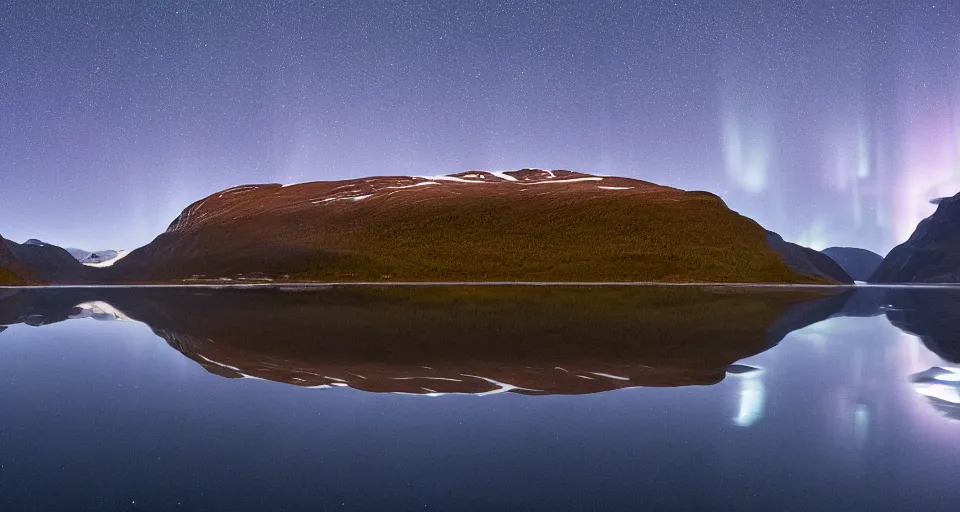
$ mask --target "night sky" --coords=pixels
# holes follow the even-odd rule
[[[240,1],[74,1],[4,0],[0,8],[0,234],[17,241],[33,237],[61,245],[91,249],[130,248],[149,242],[189,203],[217,190],[244,183],[312,181],[379,175],[429,175],[473,169],[553,168],[636,177],[667,185],[717,192],[733,208],[796,242],[813,246],[856,245],[883,252],[910,235],[916,222],[933,211],[928,200],[960,190],[960,0],[887,0],[811,1],[744,0],[666,1]]]

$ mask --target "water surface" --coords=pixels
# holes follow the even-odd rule
[[[960,398],[952,361],[960,360],[960,335],[955,328],[960,294],[951,290],[859,289],[855,291],[730,289],[486,288],[332,289],[307,291],[134,289],[0,290],[0,424],[0,504],[7,510],[884,510],[952,509],[957,504],[956,463],[960,454]]]

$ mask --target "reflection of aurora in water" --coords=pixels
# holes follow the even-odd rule
[[[741,427],[750,427],[763,417],[765,401],[765,387],[762,379],[763,369],[741,365],[737,365],[739,371],[733,372],[728,371],[728,376],[737,378],[740,384],[738,407],[737,413],[732,420],[734,424]]]
[[[894,329],[881,316],[853,318],[838,317],[812,324],[789,335],[774,349],[742,361],[737,372],[729,372],[726,379],[736,399],[736,406],[730,420],[733,426],[765,429],[776,423],[776,416],[794,408],[802,408],[809,415],[803,419],[804,427],[822,432],[825,437],[868,453],[890,434],[890,428],[906,428],[917,431],[918,436],[934,436],[949,435],[939,427],[943,420],[960,421],[960,368],[951,365],[925,348],[918,338],[905,332]],[[897,402],[896,427],[891,427],[890,401]],[[764,368],[753,372],[742,371],[746,364]]]
[[[224,503],[241,510],[252,501],[277,503],[283,510],[314,510],[317,504],[374,497],[366,510],[426,508],[457,511],[480,503],[507,510],[520,500],[550,509],[635,510],[640,500],[661,499],[665,510],[703,510],[718,502],[733,510],[780,510],[788,502],[813,510],[953,510],[959,426],[914,390],[909,376],[938,364],[944,368],[929,384],[955,385],[957,377],[916,339],[903,335],[881,317],[829,319],[802,330],[738,364],[725,363],[726,376],[708,385],[634,388],[587,394],[519,395],[508,391],[483,398],[453,393],[425,400],[392,392],[364,393],[343,381],[314,389],[240,376],[243,359],[219,359],[219,365],[200,365],[170,344],[169,332],[134,322],[98,322],[91,318],[115,319],[106,304],[87,300],[28,319],[71,319],[33,328],[17,324],[0,336],[0,371],[3,375],[4,423],[0,444],[26,464],[5,464],[4,483],[25,490],[13,498],[55,509],[61,494],[45,492],[57,483],[68,486],[79,511],[92,508],[130,485],[130,474],[152,476],[135,498],[147,508],[162,510],[224,490],[190,510],[213,509]],[[222,307],[234,322],[242,319],[225,299],[207,298],[202,321]],[[397,375],[382,365],[359,372],[356,382]],[[191,303],[178,294],[161,321],[178,317]],[[189,330],[211,322],[156,324]],[[586,374],[620,383],[614,370]],[[712,347],[736,339],[714,334]],[[90,461],[103,461],[95,472],[83,471]],[[237,343],[233,337],[216,337],[217,345]],[[275,344],[276,338],[256,336],[260,343]],[[448,381],[422,380],[428,388]],[[443,496],[423,495],[443,486]],[[303,495],[303,507],[287,503]],[[411,498],[395,505],[409,488]],[[271,302],[257,301],[266,313]],[[270,323],[270,313],[255,320]],[[324,338],[310,334],[311,345]],[[416,382],[404,376],[392,382]],[[414,377],[427,371],[418,365]]]

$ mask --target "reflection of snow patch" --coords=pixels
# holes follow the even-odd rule
[[[915,388],[918,393],[922,395],[954,404],[960,405],[960,391],[957,387],[940,384],[932,384],[917,386]]]
[[[960,420],[960,368],[948,367],[932,367],[927,370],[912,375],[911,379],[915,391],[926,398],[934,408],[952,420]]]
[[[123,312],[115,308],[111,304],[101,301],[93,301],[79,304],[75,307],[82,311],[68,317],[70,319],[76,319],[91,318],[102,321],[114,321],[112,320],[124,321],[129,319]]]
[[[458,379],[438,377],[393,377],[392,380],[410,380],[419,379],[434,380],[443,381],[462,382],[462,380]]]
[[[936,366],[922,372],[911,375],[911,380],[916,383],[930,382],[933,381],[948,382],[952,383],[956,382],[960,382],[960,368]]]
[[[196,355],[207,362],[212,364],[238,373],[240,377],[244,379],[257,380],[265,380],[265,379],[247,374],[238,368],[215,361],[210,359],[206,357],[201,354]]]
[[[943,382],[960,382],[960,373],[945,373],[947,374],[942,374],[934,377],[934,379]]]
[[[626,377],[623,377],[604,373],[596,372],[586,372],[594,375],[599,376],[611,379],[625,381],[629,381],[630,379]]]
[[[523,388],[509,384],[500,382],[486,377],[464,374],[460,374],[464,377],[479,379],[487,382],[496,385],[496,389],[484,392],[474,393],[463,393],[459,392],[443,393],[431,391],[427,393],[394,392],[393,394],[419,396],[437,397],[447,395],[462,395],[485,396],[497,394],[515,390],[532,391],[541,391],[535,389]],[[434,380],[454,380],[456,379],[436,378]],[[404,380],[404,378],[399,378],[398,380]],[[428,388],[421,388],[426,390]]]
[[[483,396],[501,393],[514,390],[539,391],[539,390],[523,388],[497,381],[486,377],[462,374],[464,376],[483,380],[500,387],[497,389],[480,393],[476,393],[476,396]]]
[[[239,368],[224,364],[213,360],[206,357],[201,354],[196,355],[207,362],[223,368],[231,370],[242,374],[243,372]]]

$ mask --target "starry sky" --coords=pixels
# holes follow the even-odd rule
[[[930,199],[960,192],[960,0],[672,0],[273,1],[5,0],[0,7],[0,234],[17,242],[30,238],[85,249],[130,248],[150,242],[189,202],[238,184],[342,179],[374,175],[431,175],[473,169],[553,168],[635,177],[682,188],[708,190],[722,196],[731,207],[795,242],[812,246],[855,245],[884,253],[909,235],[918,221],[933,211]]]

